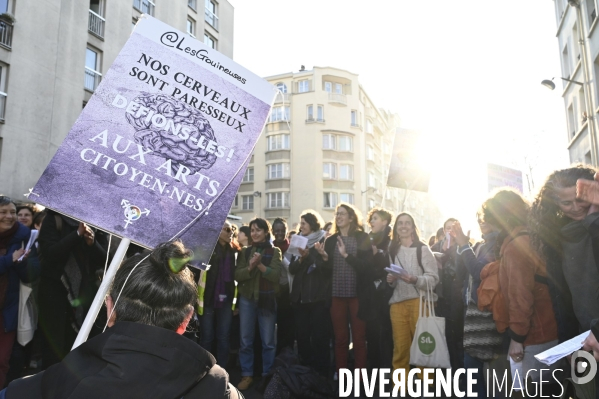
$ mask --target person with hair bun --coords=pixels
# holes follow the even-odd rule
[[[336,207],[334,223],[330,230],[335,233],[328,237],[323,245],[318,243],[314,246],[332,271],[332,302],[330,310],[335,339],[335,356],[337,370],[348,367],[348,350],[350,339],[348,324],[348,318],[351,326],[354,356],[356,369],[366,368],[367,364],[366,333],[366,320],[369,316],[370,287],[371,283],[368,278],[369,270],[371,268],[373,255],[369,237],[363,230],[360,212],[350,204],[341,203]]]
[[[193,255],[179,240],[158,245],[153,251],[136,255],[126,260],[118,270],[106,297],[107,323],[108,329],[70,352],[62,361],[33,376],[13,381],[0,395],[2,399],[25,398],[111,398],[115,399],[144,398],[243,398],[228,381],[228,375],[216,362],[213,356],[194,342],[182,336],[193,314],[197,296],[197,287],[187,266]]]
[[[255,325],[257,320],[262,346],[263,377],[268,374],[274,363],[276,347],[275,341],[275,330],[277,306],[276,297],[279,290],[279,282],[282,257],[281,250],[271,244],[271,225],[267,220],[260,218],[254,218],[249,225],[251,233],[252,245],[243,248],[238,257],[235,273],[235,278],[238,282],[240,329],[240,347],[239,356],[242,372],[242,379],[238,386],[238,390],[246,390],[252,385],[253,381]]]
[[[326,233],[322,228],[324,224],[322,218],[315,210],[304,210],[301,215],[299,228],[300,234],[308,239],[306,249],[298,249],[302,257],[294,257],[289,268],[290,274],[294,276],[291,297],[295,315],[295,328],[299,354],[303,364],[312,367],[322,375],[328,375],[329,369],[330,309],[332,271],[330,263],[324,262],[314,245],[324,243]]]

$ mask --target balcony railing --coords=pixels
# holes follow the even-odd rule
[[[346,95],[345,94],[329,93],[329,103],[334,103],[338,104],[347,105]]]
[[[87,67],[85,67],[85,73],[84,88],[89,91],[93,92],[98,86],[101,80],[102,75],[98,72],[91,69]]]
[[[9,21],[0,20],[0,45],[1,45],[9,49],[11,49],[12,41],[13,27],[12,23],[8,22]]]
[[[100,38],[104,38],[104,34],[105,20],[103,17],[91,10],[89,10],[89,14],[88,31]]]
[[[276,116],[272,116],[268,119],[267,123],[273,123],[278,122],[289,121],[289,118],[285,116],[281,116],[275,115]]]
[[[2,121],[2,123],[5,119],[5,110],[7,95],[6,93],[0,91],[0,121]]]
[[[154,11],[155,5],[153,1],[149,0],[133,0],[133,7],[142,12],[148,14],[152,16],[154,15]]]
[[[206,8],[205,9],[205,21],[209,23],[214,29],[218,30],[218,18],[213,12]]]
[[[277,93],[276,97],[275,98],[275,103],[288,103],[289,101],[289,93]]]

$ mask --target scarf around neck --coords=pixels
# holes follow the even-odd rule
[[[279,241],[274,241],[274,246],[280,249],[283,255],[286,253],[289,247],[290,243],[288,239],[285,239],[285,240],[278,242]]]
[[[320,242],[320,241],[325,235],[326,234],[324,230],[319,230],[314,232],[313,232],[306,236],[304,236],[308,238],[307,248],[311,248],[316,244],[314,243]]]
[[[219,257],[219,267],[214,294],[214,308],[222,308],[227,298],[226,295],[226,283],[233,281],[232,277],[232,273],[234,261],[234,252],[230,250],[226,247],[228,246],[222,247],[219,242],[216,249]]]
[[[263,277],[260,272],[258,307],[264,309],[274,312],[276,311],[276,302],[274,286],[272,282]],[[264,266],[269,267],[271,263],[275,247],[268,241],[259,243],[255,243],[251,246],[255,248],[255,252],[259,253],[263,256],[261,262]]]

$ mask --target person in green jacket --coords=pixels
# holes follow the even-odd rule
[[[256,218],[250,222],[250,232],[253,244],[243,248],[238,257],[235,273],[235,278],[238,283],[240,327],[240,350],[239,355],[242,371],[242,379],[238,386],[238,390],[246,390],[253,384],[254,351],[253,346],[256,320],[257,320],[262,344],[263,375],[268,374],[274,362],[276,348],[275,339],[276,309],[276,296],[278,292],[281,269],[282,255],[280,249],[273,246],[271,242],[271,225],[266,219]]]

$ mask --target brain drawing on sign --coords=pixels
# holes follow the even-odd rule
[[[192,174],[204,169],[209,169],[215,162],[218,156],[207,151],[202,143],[216,142],[215,134],[210,124],[200,111],[167,95],[144,93],[133,100],[133,101],[147,108],[148,112],[133,114],[127,113],[126,117],[129,123],[136,129],[135,140],[145,148],[152,150],[155,155],[173,160],[172,167],[173,171],[177,171],[180,163],[188,168]],[[161,117],[152,119],[156,115]]]

